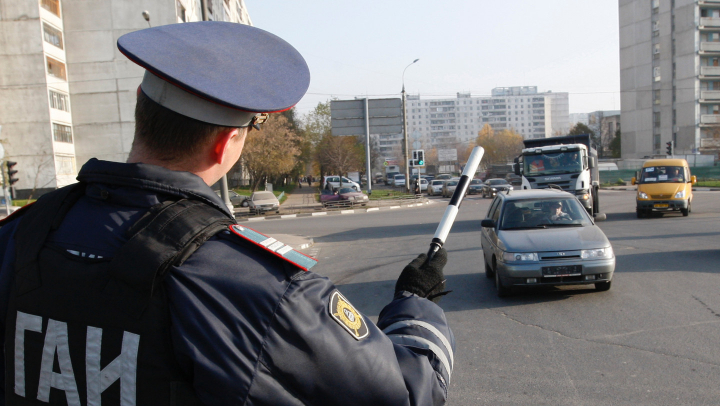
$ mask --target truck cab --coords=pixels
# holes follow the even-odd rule
[[[559,188],[575,195],[580,202],[591,215],[599,212],[599,201],[598,197],[599,183],[599,177],[596,152],[593,148],[589,148],[589,136],[567,136],[525,141],[526,148],[522,149],[522,154],[517,158],[514,167],[516,174],[522,176],[521,189]],[[572,143],[576,140],[588,141]]]

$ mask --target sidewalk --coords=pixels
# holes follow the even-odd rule
[[[297,206],[316,207],[320,208],[323,206],[315,200],[315,195],[318,190],[318,183],[314,182],[311,187],[306,184],[308,183],[303,184],[302,187],[296,187],[291,193],[287,195],[287,199],[282,203],[281,207],[288,206]]]

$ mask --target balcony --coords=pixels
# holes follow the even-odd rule
[[[703,76],[720,76],[720,67],[716,66],[701,66],[700,71],[700,75]]]
[[[720,42],[701,42],[700,47],[700,52],[703,53],[709,53],[720,52]]]
[[[720,139],[712,138],[706,138],[700,140],[700,147],[703,148],[720,148]]]
[[[716,18],[712,18],[704,17],[700,19],[700,29],[709,28],[720,28],[720,19]]]
[[[720,5],[720,0],[701,0],[698,2],[700,6],[709,5],[716,5],[714,6]]]
[[[720,115],[718,114],[713,114],[707,115],[703,114],[702,116],[701,114],[701,124],[720,124]]]
[[[701,92],[701,98],[700,102],[711,101],[715,101],[720,100],[720,91],[712,90],[704,90],[702,91]]]

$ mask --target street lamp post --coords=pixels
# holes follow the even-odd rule
[[[403,70],[402,81],[402,99],[403,121],[403,131],[404,153],[404,162],[406,167],[405,172],[405,184],[406,192],[410,193],[410,176],[408,160],[409,158],[408,139],[407,130],[406,97],[405,87],[404,82],[404,76],[406,69],[420,60],[416,59],[411,63]]]

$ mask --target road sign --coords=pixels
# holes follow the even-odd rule
[[[331,101],[331,117],[332,135],[366,135],[365,102],[363,98],[359,100],[339,100]],[[370,134],[398,134],[402,133],[402,101],[398,98],[390,99],[368,99],[368,109]]]
[[[438,161],[443,162],[453,161],[457,161],[457,149],[438,149]]]

